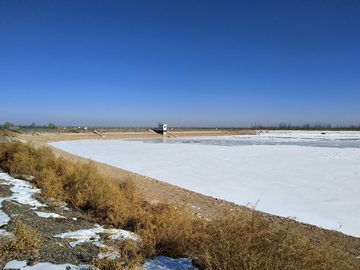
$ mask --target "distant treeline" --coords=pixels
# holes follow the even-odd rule
[[[257,130],[261,129],[270,130],[317,130],[342,131],[360,131],[360,124],[358,125],[342,126],[335,126],[333,127],[330,123],[328,124],[316,124],[310,125],[312,124],[307,123],[301,126],[297,125],[291,125],[291,123],[281,123],[277,126],[272,126],[274,125],[268,126],[264,126],[260,124],[252,124],[250,129]]]
[[[14,125],[14,123],[7,122],[3,125],[0,125],[0,129],[5,130],[17,131],[24,130],[55,130],[61,128],[62,130],[62,127],[58,127],[53,123],[49,123],[48,125],[38,126],[40,125],[35,125],[35,123],[33,123],[29,125]]]

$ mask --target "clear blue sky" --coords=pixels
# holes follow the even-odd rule
[[[159,120],[172,126],[249,126],[256,122],[265,125],[276,125],[281,122],[343,125],[360,124],[360,0],[280,0],[276,1],[238,0],[128,0],[102,1],[82,0],[0,0],[0,123],[32,124],[46,125],[50,122],[60,125],[81,125],[102,126],[104,120],[106,126],[155,126]]]

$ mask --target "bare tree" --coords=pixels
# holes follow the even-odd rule
[[[9,128],[14,126],[14,124],[9,122],[7,122],[2,126],[6,129],[10,129]]]
[[[49,123],[48,127],[51,129],[56,129],[56,125],[53,123]]]

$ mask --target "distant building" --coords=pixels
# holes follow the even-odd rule
[[[166,135],[167,129],[168,124],[164,124],[160,122],[158,122],[158,127],[153,129],[155,130],[154,131],[160,134],[165,135]]]
[[[158,129],[161,131],[166,132],[167,130],[167,128],[168,124],[162,124],[160,121],[158,124]]]

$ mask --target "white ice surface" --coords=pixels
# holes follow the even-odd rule
[[[57,142],[52,145],[68,152],[135,172],[204,194],[234,202],[241,205],[256,204],[258,210],[286,217],[296,217],[297,220],[330,229],[336,229],[349,235],[360,236],[360,132],[326,132],[314,132],[265,132],[255,136],[238,136],[183,138],[156,140],[112,140]]]
[[[304,140],[360,140],[360,131],[311,131],[291,130],[287,131],[273,130],[259,130],[257,136],[260,136],[264,138],[268,137],[269,138],[292,138]]]

